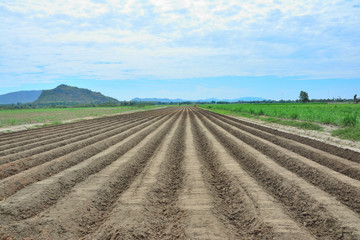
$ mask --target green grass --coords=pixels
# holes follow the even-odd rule
[[[355,128],[351,127],[347,127],[345,128],[341,128],[333,131],[332,134],[334,136],[336,136],[340,138],[345,139],[356,141],[360,141],[360,129],[359,127]]]
[[[54,122],[46,123],[43,125],[35,125],[38,127],[51,126],[60,125],[64,123],[60,121],[52,121]]]
[[[341,128],[331,133],[334,135],[345,139],[349,139],[359,141],[360,129],[360,104],[338,104],[316,103],[300,104],[302,103],[290,103],[288,104],[211,104],[199,105],[199,107],[219,113],[259,119],[284,125],[293,126],[300,128],[322,131],[324,129],[318,124],[332,124]]]
[[[312,130],[323,131],[324,128],[318,124],[313,123],[309,122],[305,122],[292,120],[286,120],[278,118],[270,117],[262,117],[258,115],[254,115],[249,113],[237,112],[232,112],[228,110],[218,109],[212,109],[210,108],[211,111],[222,114],[239,116],[249,118],[260,119],[264,121],[275,123],[283,125],[292,126],[304,129]]]
[[[62,121],[73,119],[89,117],[97,117],[114,114],[122,112],[143,109],[143,110],[152,109],[159,106],[150,105],[152,106],[145,106],[141,107],[133,106],[109,107],[89,108],[58,108],[36,109],[9,110],[0,110],[0,127],[6,127],[26,124],[43,123],[49,124],[53,125],[62,123]]]
[[[246,113],[257,116],[264,116],[275,117],[285,119],[299,120],[329,124],[346,127],[347,126],[354,126],[359,124],[360,117],[360,104],[335,104],[313,103],[307,104],[291,103],[289,104],[225,104],[203,105],[199,106],[208,110],[216,109],[226,110],[237,113]]]
[[[324,130],[324,128],[318,124],[313,123],[309,122],[296,121],[292,120],[286,120],[275,118],[270,117],[268,118],[262,118],[260,119],[268,122],[275,123],[283,125],[291,126],[303,129],[313,130],[322,131]]]
[[[233,115],[242,117],[253,118],[260,119],[260,117],[255,115],[249,114],[251,113],[241,112],[234,112],[230,110],[223,109],[209,108],[207,109],[213,112],[220,113],[218,114]],[[201,105],[200,108],[202,107]]]

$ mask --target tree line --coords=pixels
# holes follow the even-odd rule
[[[239,104],[254,103],[262,104],[277,103],[314,103],[349,102],[359,102],[355,94],[354,99],[333,98],[331,99],[309,99],[308,93],[304,91],[301,91],[298,99],[294,100],[274,100],[252,101],[248,101],[228,102],[224,101],[198,102],[187,101],[181,102],[162,102],[152,101],[148,102],[138,101],[128,101],[110,102],[100,103],[80,104],[69,102],[58,102],[49,104],[35,103],[20,103],[14,104],[0,105],[0,110],[2,109],[6,110],[7,109],[29,109],[52,108],[84,108],[105,107],[109,107],[132,106],[141,107],[151,105],[176,105],[209,104],[228,104],[235,103]]]

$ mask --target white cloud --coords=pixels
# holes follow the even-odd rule
[[[163,0],[141,1],[135,0],[123,1],[111,0],[47,1],[16,0],[0,2],[0,35],[5,37],[0,38],[0,78],[14,80],[30,78],[45,81],[63,76],[84,76],[101,80],[148,78],[153,79],[161,79],[226,76],[258,76],[265,75],[288,76],[307,76],[313,78],[351,78],[360,76],[360,46],[360,36],[357,30],[360,23],[360,9],[352,6],[359,4],[357,0],[348,1],[272,0],[239,1],[235,0],[221,0],[215,1],[199,0],[167,1]],[[109,62],[105,65],[94,64],[97,62]]]
[[[30,14],[31,17],[47,17],[56,14],[61,14],[68,15],[74,17],[85,17],[87,18],[92,17],[96,17],[108,11],[107,5],[95,3],[90,0],[79,0],[73,1],[69,0],[53,1],[45,1],[23,0],[20,1],[9,1],[5,3],[0,3],[0,5],[4,6],[10,10],[14,12],[25,14]]]

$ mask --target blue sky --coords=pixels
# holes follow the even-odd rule
[[[88,88],[122,100],[129,100],[135,97],[160,97],[194,99],[211,98],[234,98],[252,96],[274,99],[297,99],[301,90],[308,91],[310,98],[351,98],[355,93],[360,94],[360,0],[283,0],[221,0],[213,1],[197,0],[169,1],[159,0],[137,1],[100,0],[54,1],[16,0],[8,1],[0,0],[0,94],[22,90],[50,89],[62,84]]]

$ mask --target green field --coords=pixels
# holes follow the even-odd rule
[[[122,112],[143,109],[151,109],[159,106],[150,105],[152,106],[143,106],[139,107],[135,106],[108,107],[86,108],[57,108],[35,109],[8,110],[0,110],[0,127],[6,127],[25,124],[42,123],[57,124],[63,121],[73,119],[89,117],[97,117],[114,114]]]
[[[343,127],[337,131],[333,132],[333,134],[343,138],[360,141],[360,104],[338,104],[316,103],[300,104],[302,103],[291,103],[287,104],[210,104],[200,105],[199,107],[225,114],[230,114],[245,117],[259,118],[266,121],[303,128],[322,131],[322,127],[318,124],[329,124],[341,127]]]

